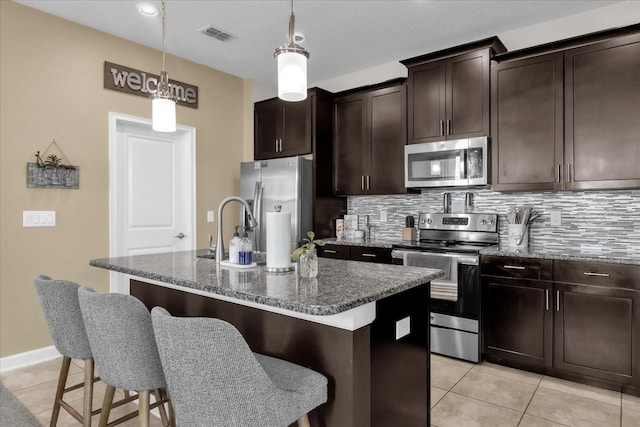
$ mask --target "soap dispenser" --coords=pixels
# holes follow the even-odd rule
[[[241,239],[238,232],[238,226],[236,226],[233,237],[230,241],[229,246],[229,262],[235,264],[240,264],[239,258],[240,246]]]
[[[239,264],[244,265],[248,265],[252,263],[252,243],[248,236],[246,229],[244,229],[243,232],[242,237],[239,243]]]

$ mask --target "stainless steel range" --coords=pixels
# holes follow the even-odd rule
[[[424,213],[419,215],[418,226],[418,240],[394,245],[392,255],[394,264],[440,269],[445,271],[445,277],[431,281],[430,317],[431,351],[437,353],[475,362],[479,362],[481,357],[481,282],[479,262],[479,251],[483,248],[496,245],[499,239],[497,214],[461,213]]]

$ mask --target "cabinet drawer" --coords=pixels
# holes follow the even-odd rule
[[[319,251],[318,251],[320,256],[331,258],[350,260],[350,247],[342,245],[331,245],[327,244],[326,246],[318,247]]]
[[[493,256],[482,256],[481,261],[481,274],[485,275],[542,280],[552,280],[553,266],[553,261],[545,259],[538,259],[511,257]]]
[[[391,249],[387,248],[364,247],[356,246],[352,246],[351,249],[351,260],[358,261],[392,264],[391,253]]]
[[[640,266],[619,264],[600,263],[596,262],[570,261],[556,261],[554,265],[554,277],[557,282],[586,284],[591,285],[606,286],[640,290]]]

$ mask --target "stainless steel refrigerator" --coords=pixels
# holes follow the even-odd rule
[[[248,233],[253,243],[254,251],[261,252],[266,251],[266,213],[275,211],[274,205],[282,205],[282,212],[289,212],[291,216],[291,250],[294,250],[312,227],[312,161],[300,156],[241,163],[240,196],[249,202],[259,226]]]

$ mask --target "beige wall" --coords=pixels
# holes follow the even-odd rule
[[[115,112],[149,118],[151,114],[151,101],[144,98],[103,89],[103,64],[105,60],[148,72],[159,73],[161,64],[160,52],[55,17],[9,1],[0,2],[0,357],[52,345],[33,287],[33,276],[42,273],[79,282],[108,292],[108,272],[88,266],[89,259],[108,256],[108,112]],[[223,198],[238,191],[238,162],[252,158],[252,103],[251,82],[169,55],[166,62],[171,78],[199,86],[199,110],[177,107],[178,123],[197,128],[197,211],[198,247],[205,247],[208,233],[216,234],[213,225],[206,223],[206,210],[215,210]],[[45,150],[54,137],[72,164],[80,165],[80,190],[28,189],[26,185],[26,162],[33,162],[36,150]],[[22,228],[22,210],[56,210],[58,225],[54,228]]]

